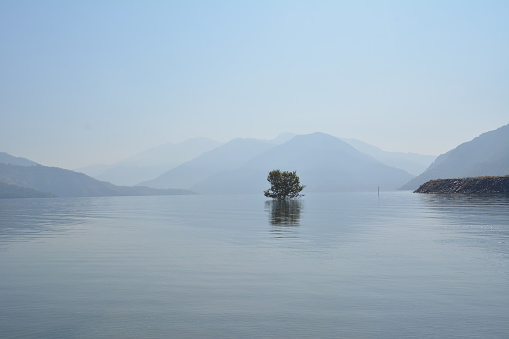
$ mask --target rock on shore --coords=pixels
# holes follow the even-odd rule
[[[503,193],[509,193],[509,175],[504,176],[482,177],[472,177],[456,179],[441,179],[431,180],[421,185],[414,193],[454,194],[456,193],[463,194],[468,194]]]

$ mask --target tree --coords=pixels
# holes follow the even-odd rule
[[[267,179],[270,182],[271,186],[268,190],[264,191],[264,195],[267,197],[279,200],[283,200],[296,198],[304,195],[299,194],[305,187],[304,185],[300,185],[300,180],[295,171],[291,172],[287,171],[281,171],[278,169],[269,172]]]

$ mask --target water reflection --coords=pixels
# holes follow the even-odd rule
[[[6,199],[0,201],[0,245],[14,241],[27,241],[34,238],[50,237],[55,233],[67,231],[72,226],[84,223],[87,215],[80,211],[90,207],[93,200],[86,198],[51,198],[49,199]]]
[[[432,212],[436,213],[438,212],[442,215],[454,216],[456,218],[469,220],[473,219],[480,220],[499,219],[504,224],[506,224],[509,216],[509,195],[503,194],[478,195],[476,194],[434,194],[430,195],[422,195],[421,198]]]
[[[270,221],[273,226],[298,226],[300,222],[302,206],[302,202],[299,200],[274,200],[265,202],[265,207],[267,211],[270,211]]]
[[[430,195],[422,195],[421,198],[427,208],[426,211],[429,217],[440,221],[440,228],[448,233],[452,237],[443,239],[449,242],[460,242],[470,247],[481,248],[488,251],[493,254],[498,253],[503,255],[509,258],[509,195],[505,194],[434,194]]]
[[[485,206],[502,205],[506,206],[509,202],[509,194],[499,193],[501,194],[419,194],[423,200],[431,204],[441,204],[446,202],[448,206],[471,204],[478,206]]]

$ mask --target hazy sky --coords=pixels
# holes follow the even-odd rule
[[[12,1],[0,0],[0,150],[51,166],[74,168],[95,163],[111,163],[156,145],[201,136],[226,141],[235,137],[275,138],[280,132],[308,133],[319,131],[337,136],[360,139],[387,150],[440,154],[485,132],[509,123],[509,1],[111,1]]]

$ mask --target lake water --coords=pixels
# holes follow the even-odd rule
[[[262,196],[178,196],[0,200],[0,338],[411,338],[509,338],[509,197],[505,195],[475,196],[420,195],[406,192],[309,194],[299,201],[283,205],[268,201]]]

